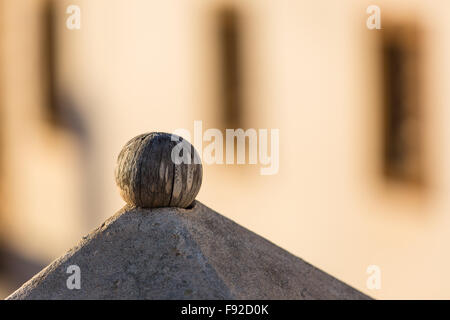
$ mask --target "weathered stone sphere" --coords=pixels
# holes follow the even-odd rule
[[[115,175],[116,181],[123,199],[129,204],[133,206],[145,208],[168,207],[176,207],[187,208],[192,204],[200,189],[202,181],[202,165],[197,152],[191,144],[179,136],[166,133],[153,132],[136,136],[125,145],[119,155]]]

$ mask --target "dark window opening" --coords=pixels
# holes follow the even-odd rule
[[[382,31],[382,53],[384,104],[383,111],[384,126],[383,131],[383,173],[389,179],[410,183],[423,184],[425,180],[424,169],[422,119],[423,114],[420,99],[420,42],[418,30],[414,25],[397,25],[385,26]]]
[[[238,128],[242,127],[242,118],[241,65],[240,43],[241,27],[239,17],[235,9],[226,7],[220,10],[218,16],[218,30],[220,57],[221,90],[221,99],[225,128]]]

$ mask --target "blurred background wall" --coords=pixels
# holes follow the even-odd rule
[[[327,272],[375,298],[450,298],[450,259],[446,254],[450,247],[450,107],[450,26],[448,1],[390,0],[248,1],[40,0],[0,0],[0,253],[0,296],[7,296],[42,267],[57,257],[124,205],[115,186],[113,172],[120,148],[135,135],[150,131],[171,132],[180,127],[193,131],[193,120],[202,120],[204,128],[280,128],[280,169],[277,175],[260,176],[260,165],[204,165],[204,180],[198,200]],[[81,30],[66,29],[67,7],[74,4],[81,8]],[[382,288],[374,291],[366,287],[368,265],[380,266]],[[381,30],[369,30],[366,25],[368,5],[381,7]]]

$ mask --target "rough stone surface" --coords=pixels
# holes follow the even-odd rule
[[[196,201],[191,209],[169,208],[150,209],[124,208],[87,236],[74,248],[48,266],[11,295],[7,299],[369,299],[365,295],[253,233]],[[81,271],[81,289],[69,290],[65,284],[70,274],[65,273],[70,265],[78,265]]]
[[[186,208],[192,204],[200,189],[202,178],[202,166],[195,148],[188,142],[180,137],[166,133],[152,132],[135,137],[127,143],[119,154],[116,170],[116,182],[120,189],[121,196],[128,204],[138,207],[148,208],[165,207],[177,207]],[[182,163],[175,163],[172,159],[172,150],[177,156],[179,160],[186,160]]]

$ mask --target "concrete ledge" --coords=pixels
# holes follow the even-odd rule
[[[192,209],[166,208],[150,209],[124,208],[83,239],[78,245],[44,269],[6,299],[370,299],[365,295],[235,223],[196,201]],[[66,282],[71,275],[66,271],[71,264],[80,267],[81,289],[69,289]]]

